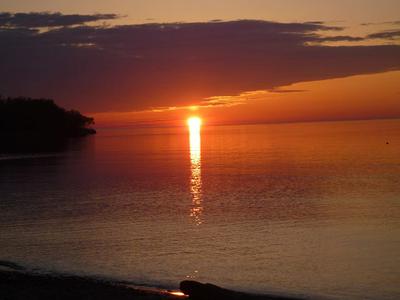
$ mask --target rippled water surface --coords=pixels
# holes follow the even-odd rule
[[[140,129],[100,129],[98,135],[74,142],[66,152],[36,155],[0,155],[0,259],[58,271],[99,275],[153,285],[176,287],[181,279],[191,278],[245,291],[296,293],[344,299],[399,299],[400,293],[400,120],[347,122],[203,127],[200,133],[189,134],[186,128]]]

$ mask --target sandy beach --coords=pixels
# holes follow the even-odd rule
[[[114,281],[90,277],[62,274],[47,273],[28,270],[16,263],[5,261],[0,261],[0,299],[5,300],[35,299],[39,300],[56,299],[64,300],[65,299],[111,299],[115,300],[134,299],[152,300],[165,299],[172,299],[222,300],[226,299],[251,300],[290,300],[301,299],[282,296],[272,295],[254,295],[225,289],[209,283],[204,284],[194,281],[182,281],[180,284],[180,290],[168,290],[159,288],[143,287],[139,287],[127,282]]]

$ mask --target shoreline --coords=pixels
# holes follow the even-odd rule
[[[10,269],[0,268],[0,283],[1,299],[13,300],[26,299],[26,300],[33,299],[43,300],[52,299],[64,300],[69,299],[102,299],[123,300],[127,299],[160,300],[166,299],[171,300],[186,299],[188,297],[175,291],[164,290],[155,288],[137,287],[135,285],[91,277],[87,277],[61,274],[45,274],[21,270]]]
[[[23,300],[36,299],[40,300],[55,299],[61,300],[68,299],[102,299],[123,300],[128,299],[157,300],[180,300],[184,299],[207,300],[211,300],[215,299],[222,300],[234,299],[243,300],[298,300],[307,298],[301,298],[277,295],[252,294],[225,289],[215,285],[208,283],[203,284],[195,281],[182,281],[180,284],[180,290],[171,290],[154,287],[140,286],[130,282],[99,278],[88,276],[82,276],[66,274],[49,273],[42,271],[30,270],[14,262],[4,261],[0,261],[0,288],[2,299],[13,300]]]

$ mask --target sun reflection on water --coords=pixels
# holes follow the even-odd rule
[[[190,190],[192,197],[192,207],[190,211],[190,215],[193,219],[197,226],[198,225],[202,224],[202,213],[203,209],[202,204],[202,194],[201,187],[202,189],[201,174],[201,139],[200,135],[201,125],[201,119],[197,117],[190,117],[188,121],[190,140],[190,151],[191,169],[190,186]]]

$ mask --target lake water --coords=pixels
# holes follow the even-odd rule
[[[0,155],[0,259],[54,271],[103,276],[152,286],[177,287],[180,281],[188,278],[245,291],[289,293],[345,299],[400,299],[400,120],[369,121],[227,126],[203,126],[200,136],[195,133],[190,136],[186,128],[100,129],[97,135],[76,141],[66,152],[35,155]]]

